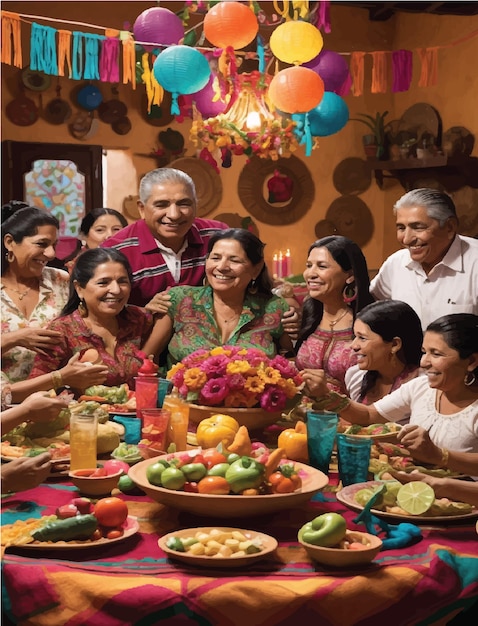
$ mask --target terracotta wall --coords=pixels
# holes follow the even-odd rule
[[[413,83],[409,92],[393,94],[370,94],[370,56],[366,57],[364,96],[346,96],[352,118],[359,112],[391,111],[390,119],[399,118],[408,107],[418,102],[427,102],[439,111],[444,129],[454,126],[465,126],[478,138],[478,108],[476,104],[478,85],[476,62],[478,55],[478,37],[455,46],[442,48],[439,53],[438,85],[430,88],[418,88],[419,64],[415,55]],[[442,46],[462,38],[477,28],[478,18],[422,15],[402,13],[385,22],[369,22],[367,10],[336,6],[331,5],[332,33],[324,36],[324,47],[334,51],[412,49],[424,46]],[[311,210],[297,222],[286,226],[272,226],[253,218],[267,247],[268,261],[276,249],[290,247],[293,259],[293,273],[299,273],[303,270],[308,245],[315,239],[314,230],[316,223],[324,217],[329,206],[339,195],[332,182],[332,174],[338,163],[348,157],[363,157],[361,138],[364,133],[363,125],[350,121],[339,133],[321,139],[319,148],[306,158],[302,148],[295,154],[309,167],[315,183],[315,198]],[[139,85],[135,91],[128,85],[119,85],[120,98],[127,104],[132,125],[132,131],[123,136],[115,134],[107,124],[100,123],[98,132],[87,143],[101,145],[107,150],[124,151],[118,162],[125,168],[124,177],[115,166],[113,181],[108,181],[108,205],[122,211],[125,196],[136,194],[136,184],[141,175],[156,166],[155,160],[145,156],[155,148],[158,132],[165,129],[152,126],[145,121],[141,112],[144,108],[144,86]],[[139,14],[155,4],[144,2],[2,2],[2,10],[73,20],[120,29],[127,23],[132,25]],[[374,182],[360,197],[370,208],[374,221],[374,235],[364,249],[370,268],[378,268],[384,258],[397,248],[391,205],[405,192],[396,180],[387,178],[383,191]],[[29,127],[14,126],[5,116],[5,107],[18,92],[18,69],[2,64],[2,140],[72,143],[78,142],[69,133],[67,125],[53,126],[41,119]],[[223,193],[221,204],[208,217],[227,212],[248,216],[237,195],[237,183],[239,175],[246,162],[244,157],[234,157],[232,168],[221,170]],[[187,119],[181,125],[175,121],[169,126],[183,134],[187,144],[186,156],[193,156],[196,152],[188,137],[191,121]],[[75,103],[74,95],[80,83],[61,78],[62,96]],[[55,79],[49,91],[42,93],[43,103],[55,97]],[[25,25],[24,58],[28,64],[28,43],[29,27]],[[105,100],[111,96],[110,85],[100,84]],[[66,25],[67,30],[89,31],[86,27]],[[178,10],[182,2],[160,4]],[[62,25],[44,22],[58,29]]]

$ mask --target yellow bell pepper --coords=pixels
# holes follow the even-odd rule
[[[286,429],[279,435],[278,442],[278,447],[283,448],[287,458],[296,461],[306,463],[308,462],[307,432],[305,423],[301,421],[297,421],[295,427],[295,428]]]

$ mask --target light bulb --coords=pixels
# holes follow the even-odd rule
[[[257,130],[260,128],[261,124],[261,119],[259,113],[255,111],[252,111],[247,114],[246,121],[246,128],[250,130]]]

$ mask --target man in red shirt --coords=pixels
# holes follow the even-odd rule
[[[204,267],[209,239],[214,233],[228,228],[227,224],[214,220],[209,220],[196,217],[197,201],[194,183],[191,177],[182,171],[171,168],[160,168],[147,173],[140,181],[138,207],[141,219],[129,225],[102,243],[102,247],[113,247],[121,251],[128,259],[132,268],[133,280],[130,303],[155,310],[154,296],[163,292],[169,287],[177,285],[200,285],[204,277]]]

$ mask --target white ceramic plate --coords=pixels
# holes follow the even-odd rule
[[[48,542],[38,542],[17,546],[12,545],[7,548],[19,548],[33,550],[60,550],[81,549],[96,548],[99,546],[108,545],[122,541],[135,534],[139,531],[139,524],[136,517],[132,516],[129,516],[123,525],[124,533],[121,537],[119,537],[112,539],[103,538],[93,541],[86,540],[82,541],[70,541]]]
[[[471,512],[460,515],[459,514],[438,516],[433,515],[402,515],[395,513],[391,513],[372,508],[371,512],[379,518],[397,520],[407,520],[418,524],[423,523],[443,522],[460,521],[466,519],[474,519],[478,518],[478,509],[474,508]],[[375,489],[384,483],[380,481],[367,481],[369,482],[358,483],[344,487],[336,493],[337,500],[344,504],[353,510],[361,512],[365,508],[354,500],[354,496],[360,489],[367,488]]]
[[[278,544],[277,540],[273,537],[264,533],[255,531],[229,527],[198,527],[175,531],[161,537],[158,542],[159,547],[171,558],[194,566],[225,569],[232,568],[237,568],[245,566],[252,566],[254,562],[263,558],[271,553],[277,548]],[[200,555],[196,556],[187,552],[178,552],[167,547],[167,542],[170,537],[177,537],[182,539],[193,536],[198,532],[203,532],[208,533],[215,528],[226,532],[239,531],[249,539],[260,538],[263,548],[260,552],[240,557],[216,558],[209,556]]]

